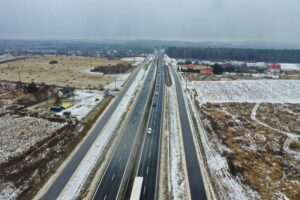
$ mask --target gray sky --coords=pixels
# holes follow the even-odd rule
[[[150,39],[196,41],[247,41],[258,42],[295,43],[300,44],[300,0],[295,0],[0,0],[0,38],[44,39]]]

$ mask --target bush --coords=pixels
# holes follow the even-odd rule
[[[29,83],[27,86],[25,86],[24,90],[29,93],[33,93],[38,91],[38,88],[34,82]]]
[[[217,64],[215,64],[211,67],[213,67],[213,73],[216,74],[222,74],[223,72],[223,70],[221,66]]]
[[[53,60],[48,63],[50,64],[57,64],[59,62],[55,60]]]

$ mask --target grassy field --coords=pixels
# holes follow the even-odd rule
[[[299,104],[278,104],[262,103],[257,110],[256,118],[258,121],[252,119],[253,109],[255,104],[245,103],[225,103],[221,104],[204,104],[202,114],[206,117],[205,126],[211,146],[221,155],[227,159],[229,171],[233,177],[239,177],[241,181],[257,191],[262,199],[280,199],[280,195],[284,195],[290,199],[299,199],[300,195],[299,179],[300,165],[299,159],[300,151],[300,143],[298,131],[300,127],[299,120]],[[257,123],[259,121],[265,124]],[[284,133],[289,131],[289,134]],[[289,137],[287,135],[293,135]]]
[[[90,57],[68,56],[43,56],[41,57],[29,58],[24,60],[20,60],[2,64],[0,64],[0,79],[14,81],[18,81],[20,76],[22,82],[29,82],[44,83],[52,85],[64,86],[68,85],[72,87],[81,88],[90,87],[97,87],[108,84],[114,81],[117,75],[103,75],[95,73],[91,73],[89,70],[96,66],[110,65],[114,65],[125,61],[113,60],[108,60],[97,58]],[[49,64],[49,62],[54,60],[59,62],[56,64]]]

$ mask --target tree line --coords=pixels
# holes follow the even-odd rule
[[[171,47],[166,50],[167,56],[174,58],[184,58],[204,60],[217,61],[232,60],[254,62],[287,63],[300,63],[300,50],[282,49],[252,49],[230,48],[187,48],[175,47]]]
[[[118,63],[117,65],[101,66],[94,67],[94,68],[90,70],[93,72],[100,72],[106,74],[114,74],[127,73],[131,71],[135,67],[130,64],[122,63]]]

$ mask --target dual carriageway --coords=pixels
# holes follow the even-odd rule
[[[101,178],[97,186],[92,199],[97,200],[129,199],[134,196],[138,199],[158,199],[158,189],[160,149],[160,142],[162,133],[164,106],[165,70],[164,55],[158,50],[149,66],[149,71],[139,92],[131,113],[125,127],[121,132],[121,136],[117,144]],[[183,137],[184,148],[191,198],[205,200],[206,195],[193,137],[191,128],[180,82],[174,69],[170,69],[171,74],[174,78],[175,82],[180,120]],[[89,149],[95,139],[101,132],[103,128],[129,88],[138,72],[142,66],[140,66],[130,77],[127,83],[111,105],[103,115],[87,138],[73,157],[47,190],[41,199],[48,200],[56,199],[66,184]],[[138,180],[140,184],[132,184]],[[151,128],[151,132],[147,133],[148,128]],[[134,190],[134,194],[130,193]]]

